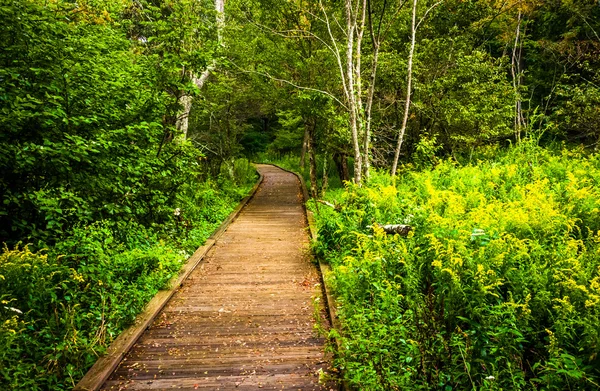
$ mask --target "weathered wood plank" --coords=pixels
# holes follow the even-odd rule
[[[331,276],[332,272],[330,265],[323,262],[319,258],[318,264],[326,302],[326,306],[331,324],[331,327],[341,333],[342,331],[342,327],[337,314],[337,305],[328,280]],[[296,176],[301,184],[303,204],[311,240],[316,243],[317,237],[317,230],[316,223],[313,212],[306,209],[306,204],[310,198],[306,184],[302,176],[297,173],[290,171],[288,171]],[[347,391],[351,391],[352,388],[347,381],[341,381],[340,385],[340,389]],[[335,338],[336,347],[338,352],[341,351],[342,347],[340,340]]]
[[[123,360],[103,386],[102,390],[189,389],[232,390],[247,389],[278,389],[329,390],[337,386],[331,384],[319,385],[319,372],[329,369],[330,359],[324,352],[324,338],[315,334],[312,296],[320,293],[318,271],[310,261],[304,211],[298,182],[295,177],[272,166],[259,166],[259,170],[265,174],[263,182],[253,198],[227,229],[216,233],[216,242],[200,266],[195,268]]]
[[[247,197],[243,199],[227,218],[206,241],[204,245],[198,248],[185,264],[171,283],[169,289],[158,293],[148,304],[145,309],[136,319],[133,325],[128,328],[115,339],[103,356],[99,358],[82,379],[74,387],[73,391],[95,391],[101,388],[104,383],[119,364],[123,358],[153,321],[166,304],[214,245],[217,240],[255,194],[264,178],[261,174],[259,179]]]

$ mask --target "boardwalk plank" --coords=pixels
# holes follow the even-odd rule
[[[195,269],[103,386],[102,390],[257,390],[329,390],[335,388],[333,384],[319,385],[319,373],[329,367],[331,358],[324,353],[324,339],[315,334],[313,296],[320,294],[318,272],[308,257],[308,238],[302,204],[302,194],[297,177],[273,166],[261,165],[259,169],[264,176],[263,183],[252,200],[219,238],[207,255],[203,264]]]

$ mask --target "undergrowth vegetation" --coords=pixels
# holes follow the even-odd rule
[[[492,147],[479,153],[479,161],[462,165],[453,160],[441,161],[433,169],[416,170],[408,166],[394,181],[388,174],[377,173],[362,188],[348,183],[347,189],[329,193],[329,199],[339,204],[339,211],[320,205],[316,214],[319,236],[316,252],[332,264],[334,272],[331,281],[339,299],[340,316],[343,324],[340,364],[346,371],[347,378],[360,389],[447,390],[597,390],[600,383],[600,159],[598,154],[589,155],[578,149],[552,151],[540,148],[530,141],[505,152]],[[407,238],[386,234],[374,224],[409,224],[414,228]]]
[[[307,155],[304,166],[300,165],[300,158],[293,154],[286,154],[264,153],[262,154],[257,154],[254,158],[255,161],[267,164],[274,164],[286,170],[294,172],[302,176],[310,191],[310,169]],[[317,156],[315,160],[317,187],[320,193],[326,192],[331,189],[338,189],[344,186],[332,162],[330,157],[325,157]],[[323,172],[327,173],[326,189],[324,187]]]
[[[208,167],[219,167],[175,129],[181,91],[187,88],[181,69],[204,66],[210,51],[182,50],[182,46],[198,48],[211,32],[196,0],[151,4],[145,9],[140,2],[74,2],[70,1],[2,0],[0,4],[2,50],[0,54],[0,323],[0,390],[70,390],[110,343],[131,322],[149,300],[177,274],[183,262],[200,246],[253,184],[257,174],[246,159],[228,158],[229,169],[209,173]],[[180,22],[186,14],[189,26]]]
[[[159,290],[165,288],[191,254],[227,216],[241,197],[248,191],[254,177],[244,167],[250,167],[245,160],[236,164],[248,177],[237,185],[227,179],[218,184],[209,182],[190,184],[178,196],[170,211],[170,217],[158,224],[148,227],[131,221],[115,220],[100,220],[87,225],[80,224],[53,246],[33,252],[28,245],[18,245],[13,248],[4,247],[0,255],[0,389],[39,390],[71,389],[87,370],[126,326],[132,323],[136,316]]]
[[[191,254],[227,216],[240,198],[249,188],[249,183],[237,186],[226,180],[219,185],[209,182],[191,187],[180,195],[169,219],[160,225],[148,227],[133,222],[102,220],[75,228],[55,245],[48,248],[32,251],[29,246],[18,245],[13,248],[4,247],[0,256],[0,389],[39,390],[70,390],[107,347],[136,316],[159,290],[165,288]]]

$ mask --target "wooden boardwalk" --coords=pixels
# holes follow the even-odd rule
[[[314,309],[312,296],[320,295],[318,272],[307,255],[308,238],[299,182],[295,176],[273,166],[258,165],[264,179],[255,196],[209,252],[204,262],[196,268],[104,385],[101,390],[257,390],[331,390],[335,386],[319,384],[319,371],[327,371],[330,359],[324,353],[324,339],[314,332]]]

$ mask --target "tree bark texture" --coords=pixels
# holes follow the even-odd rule
[[[323,157],[323,168],[322,175],[321,196],[324,196],[327,190],[328,186],[329,177],[328,176],[328,160],[329,158],[327,152],[326,152]]]
[[[189,126],[189,116],[191,111],[192,103],[192,97],[188,95],[184,95],[180,97],[179,102],[182,108],[177,117],[176,125],[176,129],[180,132],[181,136],[184,140],[187,139],[187,135]]]
[[[352,0],[345,1],[347,43],[346,50],[346,74],[348,90],[347,96],[349,116],[349,123],[355,160],[354,163],[354,179],[357,184],[360,184],[362,175],[362,155],[359,140],[359,126],[358,109],[355,78],[355,64],[354,60],[355,52],[355,41],[356,27],[358,15],[357,14],[358,10],[352,4]]]
[[[309,157],[309,173],[310,177],[311,197],[317,200],[318,192],[317,175],[316,156],[314,135],[316,126],[316,120],[311,118],[307,121],[305,125],[308,129],[309,134],[307,146]]]
[[[356,45],[354,57],[354,64],[353,68],[355,75],[355,84],[356,104],[355,106],[357,122],[357,142],[360,153],[360,176],[355,176],[357,179],[356,183],[360,184],[363,178],[364,165],[367,164],[368,155],[366,150],[360,151],[362,134],[365,129],[365,115],[362,96],[363,96],[362,81],[362,45],[365,29],[367,5],[367,0],[362,0],[362,6],[355,10],[357,19],[355,23],[356,37]],[[358,19],[359,11],[361,16],[359,23]]]
[[[371,134],[372,112],[372,107],[375,85],[378,62],[379,48],[379,43],[374,43],[374,47],[373,58],[371,68],[370,80],[367,95],[367,99],[365,113],[365,128],[363,141],[364,155],[364,165],[363,170],[365,179],[368,179],[370,175],[370,164]]]
[[[301,153],[300,162],[300,166],[303,170],[305,166],[305,158],[306,154],[309,135],[308,127],[305,126],[305,128],[302,146]]]
[[[189,117],[193,101],[193,97],[188,95],[184,95],[179,98],[179,103],[182,107],[180,112],[177,117],[176,128],[179,131],[180,137],[186,141],[189,127]],[[224,25],[224,8],[225,0],[215,0],[217,39],[218,44],[222,46],[222,32]],[[193,73],[190,74],[191,81],[200,91],[208,79],[212,71],[214,71],[216,67],[216,61],[214,58],[212,62],[199,76]]]
[[[407,71],[407,88],[405,106],[403,119],[401,129],[399,133],[394,159],[391,172],[392,177],[396,175],[399,157],[405,134],[409,114],[412,90],[412,77],[413,59],[416,40],[416,17],[418,0],[413,0],[412,18],[411,37],[411,44],[409,52]]]

